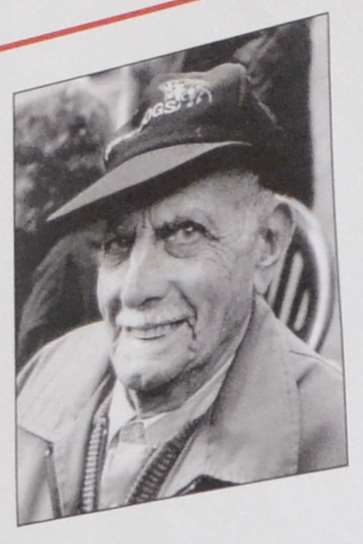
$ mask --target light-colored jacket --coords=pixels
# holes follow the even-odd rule
[[[319,357],[277,320],[264,302],[258,298],[248,330],[208,418],[196,429],[160,490],[160,498],[212,487],[242,483],[347,465],[343,383],[341,372],[338,366]],[[17,406],[18,432],[17,448],[18,460],[18,520],[21,524],[74,514],[77,510],[84,465],[85,449],[94,412],[113,379],[107,351],[108,337],[102,322],[80,328],[45,346],[24,369],[19,378],[19,394]]]

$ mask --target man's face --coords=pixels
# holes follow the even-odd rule
[[[251,208],[245,204],[246,189],[239,173],[232,172],[221,174],[215,173],[145,208],[125,215],[108,227],[101,253],[98,284],[98,299],[101,312],[112,333],[111,359],[117,376],[126,387],[139,392],[159,391],[164,386],[184,381],[191,372],[211,374],[226,353],[235,348],[251,309],[255,260],[256,219]]]

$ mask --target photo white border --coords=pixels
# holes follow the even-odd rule
[[[362,61],[363,7],[360,0],[344,3],[339,0],[255,0],[251,3],[240,0],[201,0],[173,9],[5,52],[0,53],[0,133],[1,225],[2,239],[0,297],[1,302],[0,327],[2,338],[0,397],[1,446],[0,451],[0,543],[74,544],[80,542],[113,544],[128,539],[132,542],[185,543],[205,542],[212,543],[306,543],[353,544],[361,542],[363,537],[362,498],[359,485],[363,480],[363,361],[363,335],[361,331],[363,320],[363,242],[363,217],[361,200],[363,196],[362,109],[363,65]],[[334,176],[346,376],[350,465],[346,468],[280,479],[197,495],[17,528],[15,511],[14,410],[14,366],[13,179],[12,101],[14,92],[110,68],[325,12],[329,13],[330,29]],[[96,7],[85,0],[65,0],[59,7],[50,1],[2,1],[0,11],[0,44],[155,4],[151,0],[125,1],[104,0]]]

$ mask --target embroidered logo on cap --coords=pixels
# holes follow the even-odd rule
[[[164,115],[168,115],[176,112],[184,108],[187,109],[193,108],[203,103],[209,104],[213,103],[213,97],[209,82],[205,80],[199,79],[183,78],[185,79],[172,79],[164,82],[157,87],[163,93],[163,99],[148,108],[145,113],[139,126],[128,133],[120,135],[110,142],[105,151],[105,160],[107,161],[111,152],[114,147],[124,141],[134,137],[141,132],[143,128],[149,124],[151,120]]]
[[[148,108],[141,122],[141,128],[145,127],[154,118],[174,113],[184,108],[193,108],[206,101],[210,105],[213,101],[213,96],[208,82],[201,79],[175,79],[164,82],[157,87],[163,94],[163,100],[158,102],[152,106]]]

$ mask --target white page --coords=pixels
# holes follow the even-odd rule
[[[0,403],[2,423],[0,497],[2,526],[0,542],[47,542],[62,543],[107,541],[113,544],[127,538],[139,543],[146,539],[152,542],[233,542],[264,543],[268,539],[278,543],[307,542],[355,543],[362,541],[363,531],[360,486],[363,476],[363,447],[361,418],[363,381],[361,367],[363,343],[360,327],[363,317],[363,291],[361,279],[363,264],[360,235],[363,231],[361,207],[362,137],[362,66],[361,57],[363,14],[360,2],[352,0],[347,4],[330,0],[296,2],[255,0],[250,6],[238,0],[201,0],[180,7],[0,53],[1,86],[0,91],[1,125],[0,130],[2,195],[2,311],[0,316],[2,333],[2,373]],[[13,211],[13,165],[12,105],[14,92],[80,76],[148,58],[325,12],[329,13],[330,27],[334,177],[346,376],[349,450],[349,468],[281,479],[193,496],[18,528],[16,524],[14,440]],[[0,43],[6,43],[136,9],[153,2],[105,1],[96,6],[83,1],[65,2],[58,6],[48,2],[3,2],[0,8]]]

